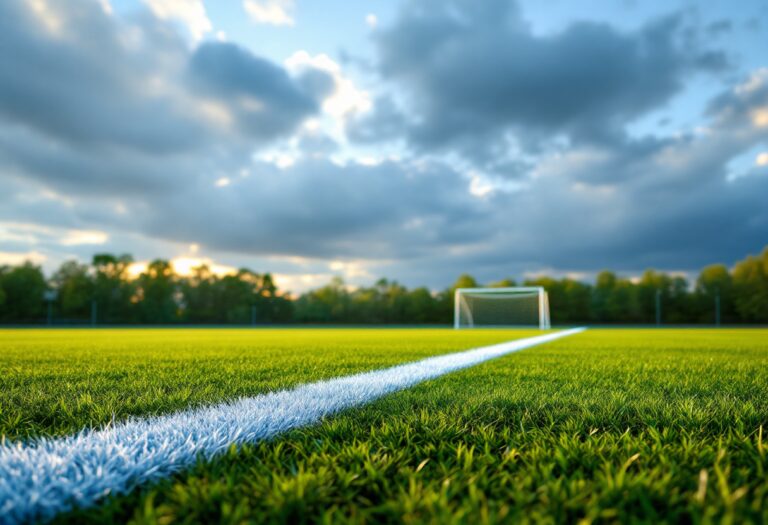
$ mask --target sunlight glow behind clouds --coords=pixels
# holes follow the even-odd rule
[[[109,236],[105,232],[80,230],[69,230],[61,239],[60,244],[64,246],[71,246],[88,244],[95,245],[105,244],[109,240]]]
[[[236,274],[238,270],[231,266],[216,263],[210,258],[205,257],[183,256],[178,256],[170,260],[171,266],[176,274],[183,277],[188,277],[193,275],[195,269],[204,265],[207,266],[210,272],[219,277]],[[146,272],[149,265],[149,261],[138,261],[131,264],[128,269],[129,275],[133,278],[139,277],[142,273]]]
[[[25,252],[12,252],[0,251],[0,265],[4,264],[11,265],[20,265],[26,262],[30,262],[34,264],[41,264],[45,262],[47,258],[44,254],[35,251]]]
[[[756,109],[752,113],[753,124],[757,127],[761,128],[764,127],[768,127],[768,106]]]
[[[333,79],[334,87],[332,94],[323,102],[323,110],[339,121],[350,112],[364,113],[370,110],[371,104],[370,94],[366,91],[358,88],[351,79],[343,75],[341,66],[326,54],[320,54],[312,56],[309,52],[304,50],[296,52],[285,61],[286,67],[297,74],[308,68],[313,68],[327,73]]]

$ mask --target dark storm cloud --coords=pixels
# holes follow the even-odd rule
[[[266,164],[255,165],[250,176],[214,190],[208,185],[191,186],[176,195],[151,202],[142,224],[145,232],[185,242],[200,242],[220,250],[257,254],[274,254],[392,261],[401,278],[409,277],[411,283],[443,284],[463,267],[490,278],[549,268],[589,272],[605,267],[636,272],[651,265],[676,270],[694,270],[716,259],[730,263],[768,242],[768,210],[763,201],[768,192],[768,171],[757,169],[729,182],[729,161],[768,139],[768,127],[753,122],[755,111],[768,106],[768,86],[759,75],[715,99],[708,130],[700,134],[662,139],[632,139],[620,144],[578,146],[542,158],[535,166],[536,173],[520,190],[491,192],[482,198],[469,194],[467,177],[437,162],[387,162],[375,167],[356,164],[341,166],[314,158],[311,149],[291,167],[281,170]],[[435,268],[433,275],[418,268]]]
[[[158,162],[157,156],[123,148],[110,148],[103,152],[75,147],[67,147],[48,135],[20,126],[0,127],[0,162],[3,175],[34,179],[51,188],[75,195],[111,195],[117,193],[124,195],[142,195],[148,192],[169,191],[179,183],[180,175],[197,176],[199,169],[195,160],[185,156],[169,157],[166,162]]]
[[[88,148],[130,148],[146,153],[180,153],[208,143],[224,131],[211,125],[211,119],[219,116],[220,125],[230,119],[242,124],[240,131],[248,138],[267,141],[289,133],[305,118],[317,112],[319,102],[329,89],[324,73],[310,70],[306,79],[293,79],[283,68],[231,44],[214,43],[204,44],[191,55],[186,42],[164,24],[144,12],[132,25],[108,15],[94,2],[80,1],[49,5],[50,15],[48,22],[21,2],[11,1],[0,4],[0,31],[3,51],[0,55],[0,116],[57,140]],[[201,87],[215,101],[225,103],[216,116],[197,95]]]
[[[19,1],[9,1],[0,4],[0,31],[3,51],[0,55],[0,116],[68,143],[91,147],[117,144],[136,149],[159,152],[183,149],[198,143],[204,131],[200,124],[184,114],[169,95],[148,93],[147,85],[165,64],[174,64],[183,59],[185,53],[182,41],[160,30],[154,22],[147,20],[142,27],[143,48],[135,51],[121,44],[115,23],[95,5],[73,2],[70,9],[61,9],[51,16],[57,25],[49,26]]]
[[[559,33],[543,36],[533,34],[510,1],[479,2],[456,0],[448,2],[410,1],[394,24],[376,34],[381,77],[397,81],[409,103],[410,125],[403,130],[418,149],[459,148],[474,150],[511,130],[521,144],[533,146],[557,133],[578,141],[613,141],[627,122],[669,101],[690,74],[703,70],[716,71],[726,67],[723,53],[698,49],[689,32],[683,31],[683,15],[668,16],[648,23],[635,32],[623,33],[603,23],[582,22],[571,24]],[[391,126],[374,122],[378,117],[388,123],[396,122],[391,102],[367,120],[350,124],[352,138],[373,138],[380,127],[391,137]]]
[[[180,192],[154,201],[143,221],[145,230],[168,239],[199,242],[213,248],[241,253],[294,255],[327,258],[347,257],[360,258],[400,258],[433,252],[435,248],[477,242],[476,225],[490,218],[494,212],[466,192],[467,182],[459,173],[439,165],[420,168],[391,162],[375,166],[352,164],[341,166],[309,155],[292,166],[282,170],[268,164],[255,164],[250,177],[236,179],[227,187],[214,189],[209,185],[191,186]]]
[[[145,12],[130,22],[106,15],[96,2],[82,1],[48,5],[53,27],[22,2],[11,1],[0,4],[0,34],[2,49],[0,63],[0,176],[35,179],[48,187],[79,198],[90,195],[121,198],[177,191],[177,187],[200,178],[215,179],[218,172],[233,170],[247,162],[253,149],[291,133],[304,119],[316,113],[320,102],[332,87],[326,74],[307,67],[300,77],[291,77],[285,69],[231,44],[207,43],[191,51],[185,40]]]
[[[235,45],[227,43],[205,43],[196,50],[190,61],[190,69],[193,83],[199,91],[226,105],[237,117],[241,126],[248,134],[260,139],[269,139],[293,130],[304,118],[318,111],[318,103],[333,90],[333,80],[326,74],[317,70],[308,70],[299,81],[289,76],[284,69]]]
[[[374,101],[373,108],[371,112],[360,117],[351,119],[347,123],[346,131],[349,138],[355,141],[363,143],[372,143],[403,138],[408,124],[406,117],[390,96],[382,96]]]

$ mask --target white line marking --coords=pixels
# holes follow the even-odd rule
[[[386,394],[412,386],[421,382],[507,354],[580,332],[583,327],[429,358],[384,369],[306,384],[291,389],[228,402],[212,406],[143,419],[135,418],[101,430],[88,429],[70,437],[35,440],[29,443],[5,443],[0,446],[0,523],[10,524],[49,519],[62,511],[91,506],[106,495],[125,493],[138,485],[166,477],[194,464],[200,457],[209,458],[225,451],[232,445],[255,442],[301,426],[312,424],[343,409],[369,402]]]

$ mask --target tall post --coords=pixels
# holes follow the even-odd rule
[[[715,297],[715,324],[718,328],[719,327],[721,323],[721,311],[720,296],[719,291],[717,291]]]
[[[94,298],[91,303],[91,325],[95,327],[97,323],[97,316],[98,304],[97,302]]]
[[[459,329],[460,303],[460,293],[457,288],[454,295],[454,329]]]
[[[46,321],[48,326],[51,326],[53,323],[53,303],[57,297],[57,292],[54,288],[53,290],[46,290],[43,295],[43,297],[47,304],[47,317]]]
[[[544,315],[545,317],[544,308],[544,289],[540,287],[538,293],[539,315],[539,329],[545,329],[545,322]]]
[[[657,289],[656,292],[655,306],[656,314],[656,325],[659,326],[661,325],[661,290]]]

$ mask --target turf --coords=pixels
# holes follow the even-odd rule
[[[242,448],[166,482],[106,502],[98,509],[60,517],[62,522],[188,523],[193,522],[455,523],[534,522],[762,523],[768,521],[768,459],[763,434],[768,422],[768,330],[593,330],[437,379],[325,421],[321,426],[292,432],[276,440]]]
[[[76,432],[85,427],[98,427],[134,415],[159,414],[283,388],[310,381],[378,368],[441,353],[450,352],[539,334],[535,331],[517,330],[467,331],[396,329],[370,330],[350,329],[126,329],[80,330],[0,330],[0,438],[21,439],[44,435],[61,435]]]

